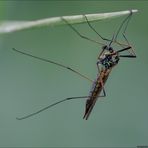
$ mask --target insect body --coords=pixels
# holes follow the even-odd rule
[[[107,48],[109,47],[106,46],[102,48],[104,49],[104,51],[100,56],[97,63],[98,64],[101,66],[102,66],[102,68],[100,72],[97,77],[97,79],[93,82],[92,89],[90,92],[89,96],[91,96],[87,99],[86,103],[86,107],[85,112],[83,119],[84,118],[87,120],[96,102],[99,97],[103,97],[102,96],[100,96],[102,90],[104,86],[103,86],[108,78],[109,75],[112,69],[116,64],[117,66],[118,60],[119,62],[119,57],[117,53],[115,53],[111,47],[110,47],[109,51]],[[106,95],[104,91],[104,96]]]
[[[106,45],[104,48],[103,46],[104,52],[105,53],[102,53],[98,59],[97,64],[100,64],[103,68],[104,69],[109,69],[116,65],[118,63],[119,59],[119,57],[117,53],[115,53],[115,52],[110,46],[108,50],[108,48]]]
[[[83,117],[84,118],[87,120],[96,102],[99,97],[103,97],[101,96],[100,95],[100,94],[103,88],[102,84],[103,83],[104,85],[105,83],[108,78],[109,74],[111,70],[112,69],[105,69],[107,70],[102,70],[100,74],[99,74],[97,78],[93,83],[92,90],[90,92],[89,97],[86,102],[85,113]],[[102,79],[102,83],[101,82]],[[104,95],[105,97],[105,94]]]
[[[120,59],[120,57],[133,58],[137,57],[136,56],[131,45],[129,43],[125,35],[125,32],[127,28],[128,23],[132,15],[132,11],[129,11],[130,13],[128,17],[124,19],[120,26],[119,27],[115,36],[113,35],[112,39],[107,39],[102,37],[92,26],[89,22],[86,16],[84,14],[84,17],[90,28],[103,40],[107,42],[108,42],[108,44],[104,44],[93,40],[88,38],[79,33],[74,27],[63,18],[61,18],[72,30],[76,32],[78,36],[87,40],[103,45],[102,50],[98,57],[97,63],[98,72],[97,77],[95,81],[92,81],[91,79],[77,71],[77,70],[72,69],[72,68],[53,61],[36,56],[35,56],[31,54],[20,51],[14,48],[12,49],[15,51],[24,55],[29,56],[36,59],[53,64],[66,69],[73,72],[82,77],[88,80],[92,83],[93,83],[92,87],[88,96],[84,96],[72,97],[66,98],[60,101],[56,102],[41,109],[36,112],[30,114],[20,118],[16,118],[19,120],[25,119],[33,116],[51,107],[66,101],[71,100],[83,98],[87,98],[86,102],[85,111],[83,118],[87,120],[96,102],[99,97],[105,97],[106,95],[105,89],[104,86],[108,78],[111,71],[118,63]],[[117,36],[123,27],[125,23],[125,26],[123,32],[123,36],[127,44],[124,44],[117,41]],[[113,43],[122,47],[122,48],[118,50],[114,50],[112,46]],[[127,51],[130,53],[128,54],[120,54],[125,51]],[[103,92],[103,95],[100,94]]]

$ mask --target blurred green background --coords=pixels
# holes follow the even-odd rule
[[[50,17],[58,16],[106,12],[119,11],[133,9],[137,9],[140,11],[134,14],[127,31],[128,38],[136,50],[137,55],[137,59],[122,59],[117,67],[113,71],[106,85],[107,97],[99,100],[96,105],[88,121],[82,120],[85,106],[85,100],[76,100],[67,102],[59,105],[33,117],[18,122],[16,118],[33,112],[56,101],[63,99],[67,97],[88,95],[91,86],[90,82],[68,71],[51,64],[45,63],[19,54],[12,51],[12,47],[42,57],[70,66],[93,79],[95,79],[97,72],[96,62],[98,54],[101,50],[101,47],[94,43],[82,39],[78,36],[67,26],[54,27],[52,28],[46,27],[18,32],[4,35],[0,35],[0,119],[0,147],[14,146],[23,147],[77,147],[134,147],[138,145],[148,145],[148,77],[148,57],[147,43],[148,37],[148,23],[147,19],[148,11],[148,1],[95,1],[58,1],[0,1],[0,20],[32,20]],[[93,23],[96,29],[101,34],[105,37],[110,38],[115,29],[119,26],[124,17]],[[98,36],[90,30],[87,24],[74,25],[80,32],[91,38],[99,40]]]

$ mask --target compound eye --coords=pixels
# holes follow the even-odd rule
[[[111,52],[113,52],[113,48],[111,47],[110,46],[108,50]]]
[[[107,49],[107,45],[104,45],[102,48],[103,50]]]

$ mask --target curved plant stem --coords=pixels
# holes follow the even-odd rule
[[[48,18],[38,20],[30,21],[5,21],[1,22],[0,27],[0,34],[2,34],[14,32],[23,30],[28,29],[40,27],[49,26],[53,26],[62,25],[66,23],[61,19],[63,18],[69,22],[71,24],[85,23],[86,21],[84,15],[73,15],[71,16],[64,16]],[[106,19],[113,18],[129,14],[130,12],[130,11],[134,12],[133,13],[138,11],[138,10],[128,10],[124,11],[114,12],[105,13],[89,14],[85,14],[85,15],[90,22],[93,21],[103,20]]]

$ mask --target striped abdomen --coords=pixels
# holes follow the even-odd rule
[[[89,97],[86,102],[85,114],[84,114],[83,118],[85,118],[87,120],[97,100],[100,95],[100,94],[102,90],[101,80],[100,82],[101,78],[104,85],[108,77],[110,72],[111,72],[111,69],[107,69],[109,70],[102,70],[100,74],[97,78],[96,81],[94,81],[92,88],[90,92]]]

